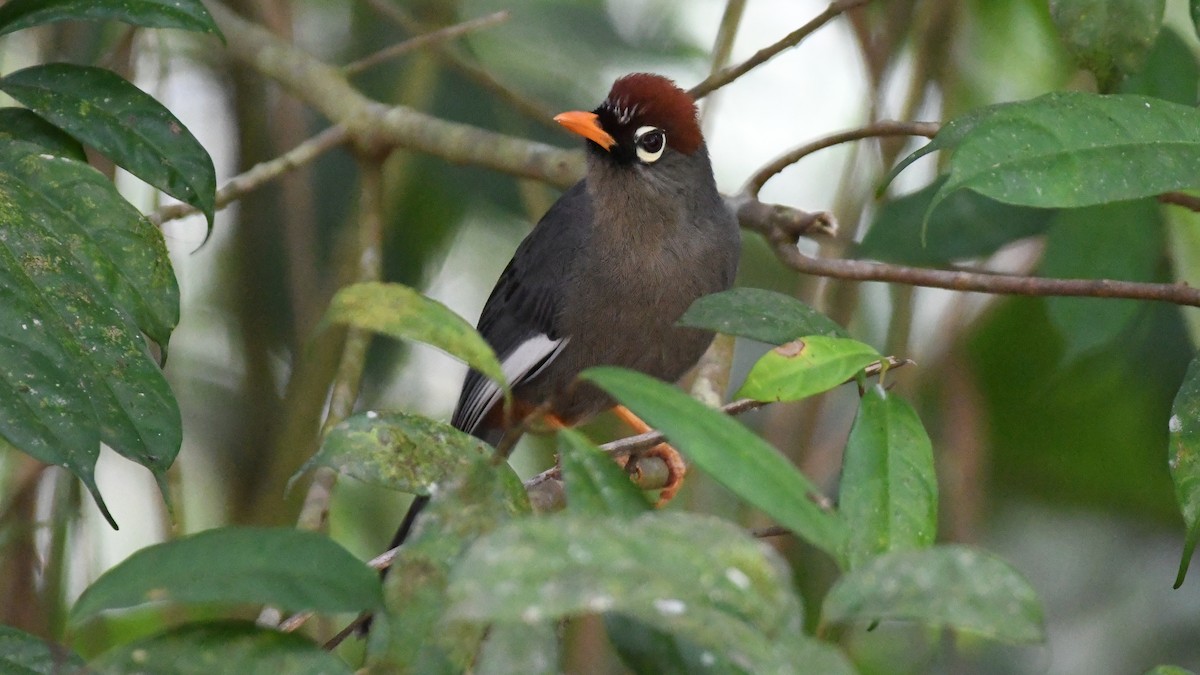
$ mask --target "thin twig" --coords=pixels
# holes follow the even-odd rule
[[[940,127],[939,123],[927,122],[906,122],[883,120],[858,128],[835,133],[818,139],[783,154],[760,169],[748,179],[742,190],[748,194],[757,197],[762,188],[769,179],[803,158],[820,150],[840,144],[872,137],[903,136],[920,136],[931,138],[936,135]]]
[[[380,50],[370,55],[346,65],[342,70],[347,75],[357,74],[368,68],[416,50],[437,45],[444,42],[456,39],[470,33],[502,23],[510,18],[510,13],[505,10],[426,33]]]
[[[735,66],[726,68],[715,74],[710,76],[689,90],[692,97],[698,100],[733,81],[782,52],[795,46],[811,34],[842,13],[864,4],[870,0],[838,0],[829,5],[821,14],[777,42],[760,50],[744,62]]]
[[[795,271],[825,277],[861,281],[878,281],[967,292],[1027,296],[1091,297],[1162,301],[1180,305],[1200,307],[1200,290],[1184,284],[1159,284],[1100,279],[1060,279],[981,272],[921,268],[857,260],[815,258],[801,253],[794,243],[796,238],[769,224],[743,222],[743,226],[761,232],[772,245],[778,258]]]
[[[1195,212],[1200,212],[1200,196],[1193,195],[1181,192],[1167,192],[1158,196],[1158,200],[1162,203],[1175,205],[1184,207]]]
[[[326,152],[343,144],[350,138],[347,130],[340,126],[329,127],[276,158],[260,163],[231,179],[216,192],[216,209],[220,210],[235,200],[290,171],[311,162]],[[188,204],[174,203],[161,207],[146,217],[155,225],[198,213],[198,209]]]

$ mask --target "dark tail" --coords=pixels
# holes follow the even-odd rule
[[[389,546],[389,550],[397,547],[404,543],[408,536],[416,519],[429,502],[429,495],[418,495],[413,499],[405,516],[402,522],[395,533]],[[381,574],[386,575],[388,568],[384,568]]]

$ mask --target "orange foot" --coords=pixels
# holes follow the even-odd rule
[[[683,458],[677,450],[667,443],[661,443],[648,449],[635,453],[642,457],[659,457],[665,464],[668,471],[667,481],[661,490],[656,507],[661,508],[671,501],[682,486],[687,472],[687,467]],[[652,428],[624,406],[617,406],[612,410],[623,422],[638,434],[649,432]],[[619,461],[622,467],[628,466],[631,456]]]

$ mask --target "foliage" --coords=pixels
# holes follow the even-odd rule
[[[954,528],[966,501],[957,471],[984,439],[954,434],[959,413],[990,417],[999,473],[1091,448],[1087,440],[1136,427],[1083,405],[1092,397],[1116,408],[1136,398],[1142,423],[1167,435],[1137,439],[1159,452],[1150,464],[1126,451],[1107,479],[1149,505],[1170,501],[1169,472],[1186,532],[1176,586],[1182,585],[1200,530],[1200,374],[1179,307],[1111,297],[1107,278],[1138,282],[1187,281],[1193,226],[1174,204],[1194,205],[1200,153],[1194,40],[1164,26],[1163,0],[1052,1],[1035,21],[1061,36],[1069,61],[1090,73],[1093,86],[962,106],[927,144],[902,160],[883,144],[881,199],[858,243],[842,240],[850,256],[935,268],[966,266],[1030,237],[1045,237],[1033,266],[1042,279],[1095,279],[1093,297],[1005,303],[983,319],[962,318],[951,348],[926,367],[888,370],[907,349],[915,301],[898,290],[890,300],[888,348],[851,302],[821,311],[789,294],[746,286],[699,300],[680,323],[746,339],[736,396],[770,409],[775,423],[758,428],[640,373],[602,366],[581,375],[662,433],[726,505],[656,510],[607,452],[575,429],[554,433],[566,509],[541,514],[503,453],[413,409],[348,413],[382,378],[358,382],[383,355],[363,356],[368,333],[432,346],[508,388],[496,356],[466,319],[411,285],[377,282],[378,273],[329,274],[292,300],[297,339],[254,344],[246,353],[288,352],[286,386],[261,362],[246,369],[264,403],[246,413],[245,434],[276,433],[231,464],[266,474],[256,499],[280,501],[283,478],[316,476],[304,507],[326,520],[332,473],[430,500],[383,581],[361,559],[358,543],[289,527],[221,526],[142,548],[86,584],[62,626],[0,626],[0,667],[22,673],[87,668],[100,672],[560,672],[578,648],[564,633],[602,630],[621,666],[634,672],[873,672],[865,641],[902,623],[919,627],[910,642],[931,651],[943,629],[960,635],[964,653],[983,641],[1022,644],[1045,642],[1049,612],[1027,575],[974,532]],[[66,62],[32,65],[0,77],[0,89],[22,106],[0,109],[0,392],[5,485],[17,486],[23,457],[70,470],[116,528],[96,481],[101,443],[150,471],[169,505],[168,476],[183,443],[187,396],[162,370],[180,315],[180,292],[162,231],[117,190],[108,162],[200,212],[214,233],[217,177],[209,154],[176,116],[114,69]],[[349,215],[290,242],[298,250],[326,239],[352,270],[378,269],[386,242],[407,265],[393,275],[413,281],[455,219],[481,198],[512,212],[523,198],[535,212],[546,196],[493,175],[445,174],[371,134],[351,133],[361,175],[320,166],[328,179],[311,182],[313,211],[332,208],[328,192],[362,179],[358,231],[340,232]],[[431,56],[421,56],[405,82],[363,79],[361,89],[406,103],[388,113],[421,132],[408,149],[460,148],[475,129],[416,114],[415,109],[504,130],[502,146],[532,163],[513,174],[559,180],[549,149],[520,140],[547,132],[491,107],[530,108],[464,65],[445,75]],[[11,0],[0,7],[0,35],[63,28],[81,20],[197,32],[206,48],[225,50],[282,81],[269,58],[257,62],[229,10],[191,0]],[[924,61],[908,109],[918,110],[929,84],[947,92],[946,111],[968,99],[920,28],[924,14],[901,2],[853,10],[857,31],[890,33],[889,43],[864,39],[877,91],[911,36]],[[648,2],[638,43],[601,2],[530,3],[572,27],[600,21],[603,44],[558,35],[553,41],[579,68],[620,39],[638,56],[699,57],[670,31],[671,7]],[[58,499],[47,525],[34,522],[33,480],[0,503],[0,547],[32,549],[35,528],[54,533],[37,593],[53,615],[62,609],[69,528],[79,510]],[[317,641],[361,612],[375,614],[364,650],[323,651]],[[243,621],[259,606],[323,618],[308,634],[291,634]],[[887,184],[936,151],[939,174],[908,195],[887,194]],[[1085,490],[1087,474],[1060,467],[1039,477],[1053,497]],[[837,439],[832,460],[803,461],[804,446],[830,445],[813,430],[780,434],[797,418]],[[478,50],[503,72],[528,73],[534,54],[513,63],[486,37]],[[458,8],[429,3],[403,22],[454,23]],[[771,521],[800,545],[769,546],[745,521]],[[298,94],[333,118],[339,103],[317,84]],[[385,183],[401,189],[394,228],[383,228]],[[1044,431],[1039,416],[1072,404],[1087,410]],[[748,249],[743,279],[781,266]],[[955,10],[975,18],[1026,6],[1014,1]],[[240,313],[248,334],[274,319],[251,304]],[[287,260],[297,285],[320,255]],[[300,61],[315,83],[342,76],[320,64]],[[459,51],[440,43],[430,47],[444,63],[462,63]],[[360,19],[361,49],[384,37]],[[982,404],[953,386],[975,376]],[[277,63],[309,58],[272,43]],[[258,218],[272,210],[239,195]],[[1077,441],[1046,451],[1055,433]],[[228,521],[259,521],[249,507]],[[1129,372],[1153,375],[1126,387]],[[783,402],[808,406],[799,418]],[[821,412],[844,400],[840,416]],[[731,205],[758,199],[742,192]]]

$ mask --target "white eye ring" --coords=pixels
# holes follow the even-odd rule
[[[665,132],[661,128],[650,126],[641,126],[634,133],[634,143],[637,156],[643,163],[652,163],[658,160],[664,153],[666,146]]]

